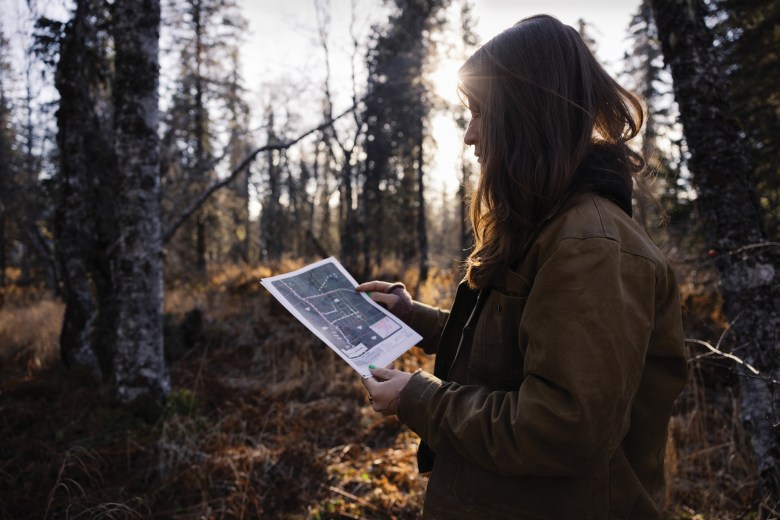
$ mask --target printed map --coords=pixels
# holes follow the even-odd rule
[[[391,361],[422,338],[397,318],[371,301],[366,295],[355,291],[356,282],[337,261],[331,258],[316,263],[294,272],[266,279],[261,282],[299,319],[361,373],[367,372],[366,365],[373,363],[380,366]]]

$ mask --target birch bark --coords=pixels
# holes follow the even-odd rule
[[[114,6],[114,36],[116,52],[116,73],[114,90],[115,110],[115,146],[118,162],[118,181],[117,214],[119,235],[112,263],[112,270],[116,283],[118,320],[114,366],[118,397],[126,403],[142,398],[162,399],[170,391],[170,384],[163,351],[162,316],[163,289],[161,251],[158,110],[160,0],[117,0]]]

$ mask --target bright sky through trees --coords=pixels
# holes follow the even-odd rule
[[[290,109],[300,114],[298,125],[303,129],[320,122],[322,82],[325,76],[324,55],[318,40],[315,1],[330,5],[329,37],[331,68],[331,91],[335,93],[334,114],[348,108],[351,102],[351,64],[353,51],[350,34],[350,24],[354,35],[361,42],[365,42],[373,24],[387,20],[387,9],[379,0],[238,0],[249,26],[241,52],[244,81],[255,120],[253,128],[260,128],[263,109],[268,103],[281,104],[289,103]],[[564,22],[576,27],[581,17],[587,23],[591,38],[596,39],[598,57],[614,75],[620,71],[620,61],[625,51],[625,34],[631,15],[638,7],[638,0],[600,0],[586,3],[576,0],[473,0],[476,31],[481,41],[485,41],[524,17],[542,13],[554,15]],[[437,115],[433,121],[433,132],[438,148],[429,187],[438,191],[444,186],[450,193],[457,188],[457,162],[460,155],[462,137],[448,115]],[[431,75],[438,94],[452,102],[456,101],[456,73],[462,58],[443,59],[440,68]],[[12,39],[19,34],[20,24],[31,27],[31,21],[19,21],[29,16],[25,0],[0,0],[3,28]],[[34,4],[39,13],[65,21],[72,3],[66,0],[44,0]],[[359,54],[354,57],[358,83],[363,85],[365,49],[361,47]],[[458,5],[450,11],[457,17]]]
[[[273,85],[283,77],[301,89],[312,86],[317,92],[324,76],[323,51],[318,45],[314,0],[241,0],[245,14],[249,22],[249,32],[242,53],[246,86],[255,93],[255,103],[264,98],[263,84]],[[614,74],[618,74],[625,47],[625,35],[632,14],[637,8],[639,0],[599,0],[588,3],[574,0],[474,0],[474,14],[477,19],[476,31],[482,41],[486,41],[522,18],[541,13],[552,14],[563,22],[576,27],[580,18],[584,19],[591,37],[597,42],[599,60]],[[332,91],[337,93],[336,112],[349,106],[351,89],[350,60],[352,50],[349,31],[352,14],[350,0],[331,0],[330,40]],[[457,164],[460,155],[462,136],[448,116],[440,115],[433,119],[433,133],[438,145],[433,169],[434,177],[427,185],[438,191],[443,186],[452,193],[458,185]],[[354,31],[359,39],[364,39],[373,23],[381,21],[386,16],[381,0],[353,0],[355,5]],[[432,78],[439,95],[452,102],[456,101],[456,73],[461,63],[460,59],[444,59]],[[293,101],[293,105],[310,107],[313,122],[317,121],[318,105],[312,103],[312,96],[306,96],[307,100]],[[358,71],[363,71],[363,53],[356,57]],[[457,17],[457,6],[451,13]]]

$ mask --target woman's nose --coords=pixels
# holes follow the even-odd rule
[[[464,135],[464,142],[467,146],[476,145],[478,142],[478,126],[473,118],[470,122]]]

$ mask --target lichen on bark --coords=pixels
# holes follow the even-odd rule
[[[159,161],[158,102],[159,64],[158,60],[160,11],[159,0],[119,0],[115,3],[114,34],[116,53],[116,73],[114,85],[115,117],[115,149],[118,161],[118,189],[117,208],[118,238],[112,263],[117,292],[117,330],[115,356],[115,381],[119,398],[125,402],[151,398],[161,400],[170,392],[170,383],[163,352],[162,313],[163,294],[161,250]]]

